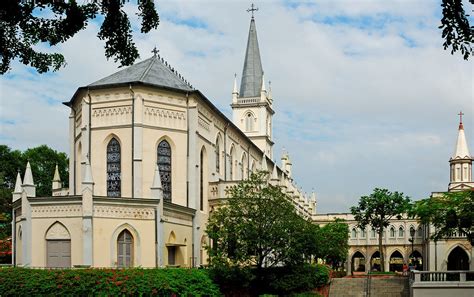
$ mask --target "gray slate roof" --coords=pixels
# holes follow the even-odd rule
[[[255,22],[254,18],[252,18],[250,24],[247,46],[241,83],[240,92],[239,97],[253,97],[260,96],[262,82],[263,72],[257,37]]]
[[[169,65],[165,65],[163,61],[157,55],[119,71],[111,75],[101,79],[89,85],[91,87],[111,85],[121,84],[135,82],[139,82],[164,87],[187,91],[191,91],[192,87],[179,77],[177,72],[172,70]]]

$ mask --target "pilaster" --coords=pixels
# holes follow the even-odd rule
[[[137,95],[134,101],[134,134],[133,143],[134,147],[133,158],[133,162],[134,174],[133,178],[134,190],[133,197],[140,198],[143,196],[142,185],[142,179],[143,141],[143,127],[142,129],[143,119],[142,117],[143,113],[143,99],[141,95]]]

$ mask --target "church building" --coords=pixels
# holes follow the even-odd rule
[[[281,186],[290,196],[299,214],[308,219],[316,214],[316,195],[308,196],[295,186],[292,177],[292,164],[288,154],[282,155],[280,167],[274,161],[272,123],[274,101],[270,87],[266,85],[259,49],[255,20],[252,16],[239,91],[236,77],[231,100],[234,119],[230,120],[201,92],[195,88],[155,50],[152,57],[78,89],[65,105],[70,109],[69,124],[69,188],[63,188],[57,169],[54,178],[51,197],[36,197],[33,173],[28,163],[23,180],[18,174],[13,197],[13,265],[29,267],[158,267],[171,266],[192,267],[207,264],[205,246],[210,242],[204,233],[210,212],[226,197],[226,190],[257,170],[269,171],[269,183]]]

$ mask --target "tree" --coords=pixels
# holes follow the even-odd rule
[[[435,228],[431,238],[437,240],[450,236],[455,232],[459,232],[459,234],[466,234],[471,246],[474,246],[474,190],[466,190],[468,191],[450,192],[437,197],[432,197],[415,202],[411,212],[411,216],[418,218],[422,224],[430,224]]]
[[[105,41],[105,56],[109,58],[113,57],[115,62],[119,61],[122,66],[131,65],[139,56],[138,51],[132,39],[130,21],[123,9],[124,0],[93,0],[89,1],[63,0],[3,0],[0,12],[0,73],[4,75],[10,68],[11,62],[18,58],[22,64],[33,66],[40,74],[51,70],[56,71],[66,64],[64,56],[59,53],[48,53],[37,51],[34,47],[42,43],[54,46],[64,42],[86,27],[89,21],[100,15],[104,17],[101,27],[98,33],[98,38]],[[153,0],[137,0],[142,33],[147,33],[152,29],[156,29],[159,23],[159,18]],[[86,4],[77,4],[81,2]]]
[[[472,45],[474,41],[474,26],[471,26],[469,22],[469,15],[465,13],[463,6],[463,0],[442,0],[442,13],[441,26],[438,27],[442,30],[442,37],[444,41],[443,45],[445,50],[450,47],[453,55],[456,51],[460,51],[464,59],[468,61],[469,56],[473,54],[473,49]],[[474,4],[474,0],[469,0],[471,4]]]
[[[337,264],[345,261],[348,253],[349,246],[348,242],[349,238],[349,227],[344,221],[340,219],[336,219],[335,221],[327,224],[320,228],[317,235],[317,239],[319,248],[318,251],[319,253],[317,257],[323,259],[327,263],[331,263],[334,268]]]
[[[372,194],[368,196],[363,196],[360,198],[358,206],[351,207],[351,212],[358,223],[358,227],[363,228],[370,224],[376,231],[379,237],[379,247],[381,266],[381,271],[385,271],[384,258],[384,252],[382,248],[382,241],[384,228],[388,227],[391,219],[396,218],[400,220],[405,213],[409,210],[411,200],[402,193],[396,192],[391,192],[386,189],[375,188]]]
[[[259,172],[251,175],[249,179],[243,181],[228,190],[229,199],[221,206],[211,214],[206,231],[213,244],[208,248],[211,261],[211,265],[217,266],[223,264],[233,267],[244,266],[256,266],[258,277],[263,267],[270,267],[283,264],[294,264],[303,262],[303,252],[297,249],[301,248],[300,236],[309,222],[298,216],[288,196],[281,191],[280,187],[267,184],[267,172]]]
[[[37,196],[50,196],[52,193],[52,181],[56,164],[57,164],[64,187],[68,187],[68,156],[64,153],[58,152],[44,145],[29,149],[24,152],[17,150],[11,150],[7,145],[0,145],[0,216],[7,217],[11,214],[12,208],[12,194],[15,184],[18,171],[23,179],[24,171],[28,160],[31,165],[35,184],[37,185],[36,192]],[[8,226],[2,226],[0,231],[0,235],[7,236],[11,235],[11,228]],[[9,220],[5,221],[9,224]]]

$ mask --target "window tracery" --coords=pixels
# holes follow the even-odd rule
[[[172,198],[171,193],[172,177],[171,179],[172,169],[171,148],[169,144],[165,139],[159,143],[157,151],[157,164],[159,169],[160,175],[163,191],[163,197],[164,201],[172,202],[171,201]]]
[[[120,144],[116,138],[112,138],[109,142],[107,146],[107,197],[121,197],[121,153]]]

